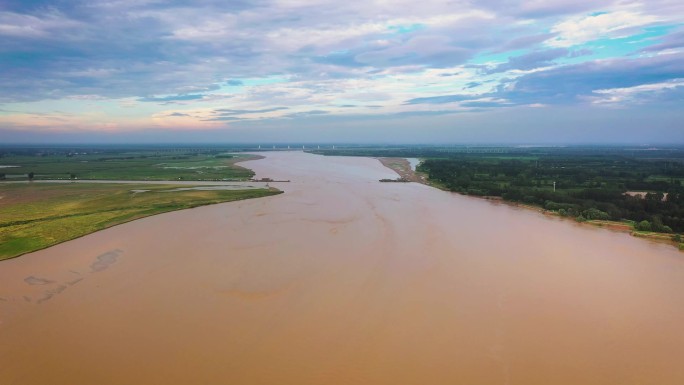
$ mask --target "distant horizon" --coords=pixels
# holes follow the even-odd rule
[[[57,148],[86,146],[103,147],[139,147],[143,146],[152,147],[222,147],[234,146],[239,147],[254,147],[263,146],[262,150],[272,150],[274,145],[278,149],[288,149],[284,146],[291,146],[290,150],[301,150],[304,145],[306,150],[315,149],[319,146],[323,149],[330,149],[332,145],[343,148],[350,147],[426,147],[452,147],[495,148],[589,148],[593,147],[606,148],[637,148],[641,150],[657,149],[684,149],[684,143],[596,143],[517,143],[513,142],[503,143],[409,143],[387,142],[62,142],[22,142],[15,143],[0,143],[0,149],[5,148],[23,147],[48,148],[53,147]]]

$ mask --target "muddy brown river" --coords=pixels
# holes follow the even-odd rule
[[[318,156],[296,152],[265,153],[266,159],[244,163],[261,177],[293,181],[276,185],[287,193],[265,198],[209,206],[141,219],[12,260],[0,262],[0,385],[93,384],[103,385],[272,384],[483,384],[534,385],[684,384],[684,254],[671,247],[505,205],[444,192],[419,184],[376,182],[397,175],[374,159]]]

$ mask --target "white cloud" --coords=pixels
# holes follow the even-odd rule
[[[74,29],[83,26],[79,21],[72,20],[58,12],[53,10],[49,10],[39,16],[22,14],[11,12],[0,12],[0,35],[19,37],[37,38],[39,37],[50,38],[52,32],[68,29]]]
[[[652,97],[665,91],[673,90],[679,87],[684,87],[684,79],[674,79],[669,81],[656,83],[646,84],[630,87],[606,89],[601,89],[593,91],[596,96],[587,97],[593,104],[610,105],[623,104],[629,102],[637,102],[646,97]]]
[[[630,11],[619,10],[612,12],[586,16],[574,17],[557,24],[550,31],[559,35],[547,41],[548,45],[556,47],[569,47],[579,45],[591,41],[603,38],[617,38],[627,36],[632,33],[634,28],[645,26],[659,21],[658,17],[638,13]]]

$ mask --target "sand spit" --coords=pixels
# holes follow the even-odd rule
[[[526,210],[445,192],[415,183],[379,183],[378,179],[398,177],[375,159],[319,156],[294,152],[265,153],[266,159],[244,163],[258,174],[292,182],[272,185],[286,191],[281,195],[204,207],[149,217],[0,263],[0,383],[5,384],[276,384],[584,384],[684,384],[684,332],[684,258],[670,246],[650,243],[621,233],[586,227]]]
[[[397,173],[401,179],[405,181],[418,183],[427,184],[427,182],[424,176],[420,175],[412,168],[411,164],[407,158],[386,157],[378,158],[378,159],[383,165],[391,169]]]

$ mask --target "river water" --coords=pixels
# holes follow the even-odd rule
[[[203,207],[144,218],[0,264],[0,384],[441,384],[684,384],[684,255],[671,247],[505,205],[443,192],[420,184],[376,182],[397,176],[374,159],[318,156],[296,152],[265,153],[266,159],[244,163],[261,177],[293,181],[273,184],[287,193],[270,197]]]
[[[409,163],[412,170],[415,171],[416,171],[416,167],[420,164],[420,159],[416,158],[406,158]]]

